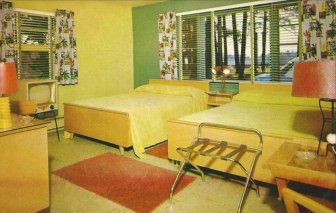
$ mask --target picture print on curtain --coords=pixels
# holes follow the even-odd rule
[[[160,77],[167,80],[178,79],[177,66],[177,57],[176,52],[177,48],[177,44],[176,21],[176,14],[173,12],[169,12],[165,14],[159,14],[158,19],[159,41],[159,55],[160,73]]]
[[[303,56],[304,60],[314,60],[327,59],[331,60],[336,59],[336,0],[302,0],[302,22],[303,44]]]
[[[0,62],[14,63],[14,49],[13,42],[14,44],[13,37],[13,30],[12,23],[14,13],[13,12],[12,7],[12,3],[10,2],[3,1],[1,2],[0,3]]]
[[[76,39],[74,19],[74,12],[70,11],[62,10],[56,10],[55,16],[56,24],[56,32],[55,41],[56,47],[55,58],[55,62],[54,67],[55,75],[61,85],[69,85],[78,84],[77,54],[76,49]]]

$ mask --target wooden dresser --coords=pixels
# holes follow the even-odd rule
[[[36,212],[45,209],[49,207],[49,184],[48,161],[48,147],[47,126],[48,122],[35,119],[31,120],[13,114],[12,118],[13,122],[13,127],[6,129],[0,129],[0,212]]]

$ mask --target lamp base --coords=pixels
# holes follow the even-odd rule
[[[335,134],[336,132],[336,113],[335,109],[336,99],[320,98],[319,101],[319,105],[323,120],[323,121],[320,134],[319,142],[317,152],[318,155],[322,155],[324,154],[320,154],[320,148],[323,135],[324,131],[324,128],[326,123],[330,123],[331,125],[331,133]],[[330,117],[327,117],[326,114],[323,109],[322,102],[326,102],[331,104],[331,110]]]
[[[12,122],[10,110],[10,106],[9,97],[0,97],[0,128],[8,128],[12,127]]]

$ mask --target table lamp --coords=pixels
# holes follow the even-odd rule
[[[227,76],[230,72],[230,70],[226,68],[222,70],[222,67],[220,66],[216,66],[216,67],[212,69],[213,79],[215,79],[215,77],[217,74],[221,74],[220,79],[221,77],[221,88],[220,93],[225,93],[225,80],[226,74]]]
[[[336,60],[323,60],[319,61],[310,61],[302,62],[295,64],[294,69],[294,75],[292,87],[292,96],[304,97],[319,98],[319,105],[323,120],[319,141],[317,152],[319,155],[320,146],[324,129],[326,123],[331,123],[331,129],[332,133],[335,133],[336,116],[335,115],[336,89]],[[331,114],[329,118],[324,111],[321,102],[327,102],[331,104]]]
[[[18,84],[16,76],[16,68],[14,63],[5,63],[1,62],[0,65],[0,128],[10,128],[12,125],[11,115],[10,110],[10,106],[9,97],[2,96],[3,94],[5,95],[16,92],[18,89]]]

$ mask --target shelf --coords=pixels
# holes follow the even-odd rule
[[[232,98],[233,96],[237,94],[237,93],[228,92],[224,92],[223,94],[223,92],[215,91],[213,92],[212,90],[211,92],[207,92],[208,95],[211,96],[220,96]]]
[[[212,106],[220,106],[224,104],[224,103],[211,102],[207,102],[207,105]]]
[[[211,92],[207,92],[208,96],[208,100],[207,105],[210,106],[215,107],[223,105],[228,103],[231,102],[234,95],[238,93],[225,92],[225,93],[217,91],[212,92],[211,90]]]

